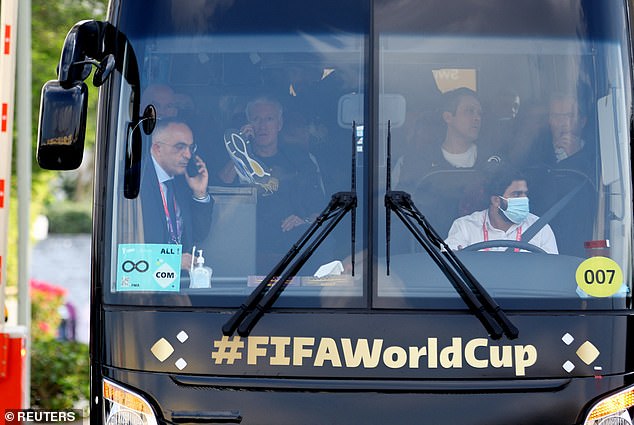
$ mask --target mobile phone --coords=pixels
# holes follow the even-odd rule
[[[188,176],[190,177],[194,177],[198,175],[199,171],[195,158],[191,158],[188,163],[187,166],[186,171]]]
[[[249,143],[253,142],[253,136],[251,132],[239,132],[239,134],[245,141],[245,142]]]

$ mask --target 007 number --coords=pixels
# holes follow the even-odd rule
[[[602,270],[604,269],[593,270],[589,269],[584,272],[584,279],[585,283],[589,285],[594,284],[613,284],[616,270],[612,269]]]

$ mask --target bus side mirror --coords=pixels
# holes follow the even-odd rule
[[[86,84],[82,82],[78,82],[65,89],[59,81],[48,81],[43,87],[41,96],[38,139],[37,160],[40,166],[45,169],[56,170],[70,170],[78,168],[82,161],[86,128],[88,92]]]
[[[56,170],[69,170],[78,168],[82,162],[86,127],[88,92],[84,81],[90,74],[93,65],[97,67],[92,82],[98,87],[104,83],[116,67],[115,55],[109,52],[113,49],[115,34],[109,23],[89,20],[79,22],[70,30],[65,39],[58,67],[58,80],[48,82],[42,87],[39,122],[37,161],[42,168]]]

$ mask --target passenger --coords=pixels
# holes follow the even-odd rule
[[[428,155],[422,156],[421,165],[423,173],[435,169],[472,168],[482,166],[488,162],[499,162],[499,158],[495,158],[487,152],[482,152],[477,143],[482,125],[482,107],[477,95],[473,90],[463,87],[444,94],[441,112],[441,117],[446,126],[445,136],[440,146],[433,144]]]
[[[152,84],[145,89],[142,96],[141,113],[143,113],[145,107],[151,104],[156,108],[158,118],[172,118],[178,116],[180,111],[194,109],[191,100],[185,95],[176,93],[170,86],[163,84]]]
[[[469,215],[456,219],[450,229],[446,242],[452,250],[459,250],[479,242],[498,240],[504,240],[521,241],[523,233],[527,231],[539,218],[529,212],[528,184],[524,176],[516,171],[504,169],[496,172],[491,178],[487,187],[490,198],[489,208],[481,211],[477,211]],[[546,225],[528,242],[551,254],[557,254],[558,250],[555,236],[549,225]],[[497,247],[490,250],[505,250],[505,247]]]
[[[321,185],[317,169],[305,151],[286,145],[280,144],[279,136],[283,126],[283,109],[278,101],[265,97],[260,97],[248,103],[246,110],[247,123],[240,130],[245,139],[253,139],[244,145],[240,139],[226,141],[232,159],[219,173],[220,179],[226,184],[251,181],[258,187],[256,244],[258,256],[256,267],[259,274],[266,274],[277,264],[313,221],[327,204]]]
[[[284,145],[292,149],[297,149],[306,153],[311,161],[314,165],[319,178],[319,186],[324,196],[327,196],[325,185],[320,165],[315,155],[312,153],[310,125],[305,116],[298,112],[293,111],[284,115],[284,129],[281,133],[281,140]]]
[[[446,234],[455,218],[486,207],[488,203],[484,193],[484,170],[490,166],[501,162],[499,155],[491,155],[477,144],[482,123],[482,108],[475,91],[462,87],[444,94],[441,118],[447,127],[442,144],[431,144],[424,147],[419,155],[412,158],[419,161],[420,178],[413,189],[403,188],[401,190],[411,191],[414,200],[422,212],[440,234]]]
[[[556,234],[561,252],[581,257],[585,255],[584,242],[592,239],[593,223],[596,210],[595,163],[593,156],[593,144],[582,137],[587,121],[587,114],[584,105],[574,93],[555,93],[549,103],[549,110],[550,150],[545,161],[545,168],[550,169],[551,173],[542,173],[541,180],[536,180],[540,185],[540,197],[536,199],[538,207],[544,213],[555,205],[569,193],[574,191],[575,195],[566,202],[550,222]]]
[[[181,267],[189,270],[192,261],[190,250],[196,244],[204,240],[210,229],[212,214],[212,203],[207,190],[208,180],[208,171],[204,162],[196,153],[196,147],[190,127],[185,123],[176,119],[166,119],[158,121],[151,137],[151,161],[147,161],[142,177],[140,193],[145,237],[145,243],[181,244],[183,250]],[[198,174],[191,178],[186,172],[187,166],[193,157]]]
[[[564,93],[558,93],[551,98],[549,109],[549,122],[552,139],[552,144],[555,164],[559,167],[557,168],[578,170],[588,175],[592,175],[593,163],[589,148],[585,150],[586,145],[582,133],[587,121],[585,110],[581,108],[576,96]]]

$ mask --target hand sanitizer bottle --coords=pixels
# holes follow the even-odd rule
[[[204,266],[205,259],[204,259],[202,250],[197,251],[199,254],[196,258],[196,265],[193,270],[191,274],[191,279],[190,288],[210,288],[211,284],[212,269],[208,267]]]

